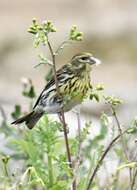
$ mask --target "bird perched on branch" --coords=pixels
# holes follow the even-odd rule
[[[90,75],[91,67],[94,65],[100,64],[99,60],[93,57],[94,56],[90,53],[79,53],[72,57],[71,61],[63,66],[56,72],[58,86],[55,81],[54,77],[49,81],[41,93],[36,102],[33,108],[32,112],[18,119],[11,124],[19,124],[25,122],[25,123],[29,129],[32,129],[44,113],[59,113],[62,109],[65,113],[66,112],[70,110],[75,106],[78,104],[80,104],[87,93],[88,90],[92,88],[90,81]],[[57,91],[57,85],[58,89]]]

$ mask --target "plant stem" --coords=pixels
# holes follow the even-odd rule
[[[81,144],[81,125],[80,118],[80,114],[81,113],[77,112],[77,116],[78,130],[78,138],[79,142],[78,151],[78,155],[77,156],[79,160],[80,158]]]
[[[131,186],[131,190],[134,190],[134,187],[137,175],[137,169],[135,169],[135,171],[132,181]]]
[[[5,175],[9,180],[10,182],[10,177],[8,171],[8,166],[9,158],[11,157],[7,156],[4,156],[2,159],[4,171]]]
[[[60,51],[64,48],[64,46],[68,45],[68,44],[72,42],[68,39],[66,40],[64,40],[59,46],[55,52],[55,55],[58,55]]]
[[[121,133],[123,134],[120,134],[113,139],[105,150],[98,162],[92,174],[92,175],[89,180],[88,186],[87,186],[86,190],[90,190],[91,188],[91,186],[95,177],[98,170],[102,164],[103,161],[107,154],[110,150],[114,144],[121,136],[122,135],[126,133],[127,132],[127,128],[124,132]]]
[[[65,122],[65,119],[64,112],[62,111],[59,116],[60,120],[63,125],[64,136],[65,140],[66,147],[68,160],[69,164],[69,166],[73,171],[74,173],[74,171],[73,168],[74,170],[72,163],[70,151],[68,139],[68,134],[67,136],[68,131],[67,130],[67,126]],[[76,179],[74,178],[72,185],[72,189],[75,190],[76,190]]]
[[[59,115],[60,115],[59,119],[63,126],[64,136],[66,147],[67,155],[70,168],[73,170],[72,162],[71,157],[69,145],[67,132],[67,128],[65,120],[64,112],[63,109],[62,109]],[[57,93],[58,97],[62,98],[59,90],[58,79],[57,79],[56,64],[55,59],[56,53],[54,53],[54,52],[48,38],[48,35],[47,37],[47,42],[50,52],[52,58],[53,66],[53,70],[55,82]],[[75,190],[76,190],[76,181],[74,180],[72,185],[72,189]]]
[[[67,126],[65,120],[65,118],[63,110],[62,110],[59,115],[59,118],[62,124],[63,124],[63,128],[65,141],[67,153],[68,160],[70,168],[72,168],[72,164],[70,151],[69,146],[68,137],[67,132],[68,134],[67,130]]]
[[[48,36],[47,37],[47,41],[48,45],[51,55],[53,63],[53,68],[55,83],[58,97],[59,96],[60,96],[59,88],[58,83],[57,75],[56,68],[55,58],[55,54],[53,50],[49,41]]]
[[[124,139],[123,138],[121,126],[119,120],[117,116],[117,114],[113,106],[111,106],[112,113],[114,117],[118,127],[119,132],[121,135],[121,140],[124,152],[125,156],[127,160],[128,161],[129,161],[126,149],[126,145]]]
[[[112,113],[114,117],[118,127],[119,132],[121,136],[121,141],[122,145],[126,160],[129,162],[129,158],[127,153],[127,149],[124,138],[123,138],[121,126],[115,109],[111,104],[111,107]],[[129,168],[129,172],[130,184],[132,183],[132,170],[133,169]]]
[[[52,158],[50,154],[50,150],[48,148],[47,156],[48,154],[48,168],[49,182],[49,187],[52,187],[53,185],[53,180],[54,182],[53,177],[53,171],[52,162]]]
[[[4,167],[4,169],[6,177],[9,178],[8,169],[7,168],[7,164],[5,162]]]

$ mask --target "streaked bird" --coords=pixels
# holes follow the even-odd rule
[[[89,89],[93,88],[92,87],[90,79],[90,72],[92,68],[93,64],[94,65],[100,64],[100,60],[96,59],[91,53],[79,53],[72,57],[71,61],[60,68],[57,72],[57,78],[58,82],[59,94],[57,92],[54,77],[49,81],[41,93],[36,102],[33,108],[32,112],[20,118],[13,122],[11,123],[14,124],[19,124],[25,122],[25,123],[29,129],[32,129],[44,113],[60,113],[63,108],[64,113],[70,110],[75,106],[81,103],[83,99],[86,95]]]

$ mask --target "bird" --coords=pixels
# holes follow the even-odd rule
[[[97,65],[101,63],[101,61],[93,56],[91,53],[84,52],[74,55],[72,58],[69,62],[61,67],[56,73],[58,86],[58,90],[57,91],[57,86],[55,81],[55,77],[53,76],[49,82],[47,83],[45,87],[40,94],[31,112],[28,114],[18,119],[11,123],[16,125],[25,122],[25,123],[29,129],[32,129],[43,115],[45,113],[52,114],[56,113],[60,113],[62,110],[65,112],[69,111],[74,107],[82,102],[87,93],[92,87],[90,76],[90,74],[93,65]]]

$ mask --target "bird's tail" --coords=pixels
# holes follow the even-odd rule
[[[18,119],[11,123],[12,124],[16,124],[14,125],[20,124],[24,122],[25,122],[25,123],[29,129],[32,129],[41,117],[43,114],[43,112],[40,113],[35,111],[32,111],[32,112]]]

